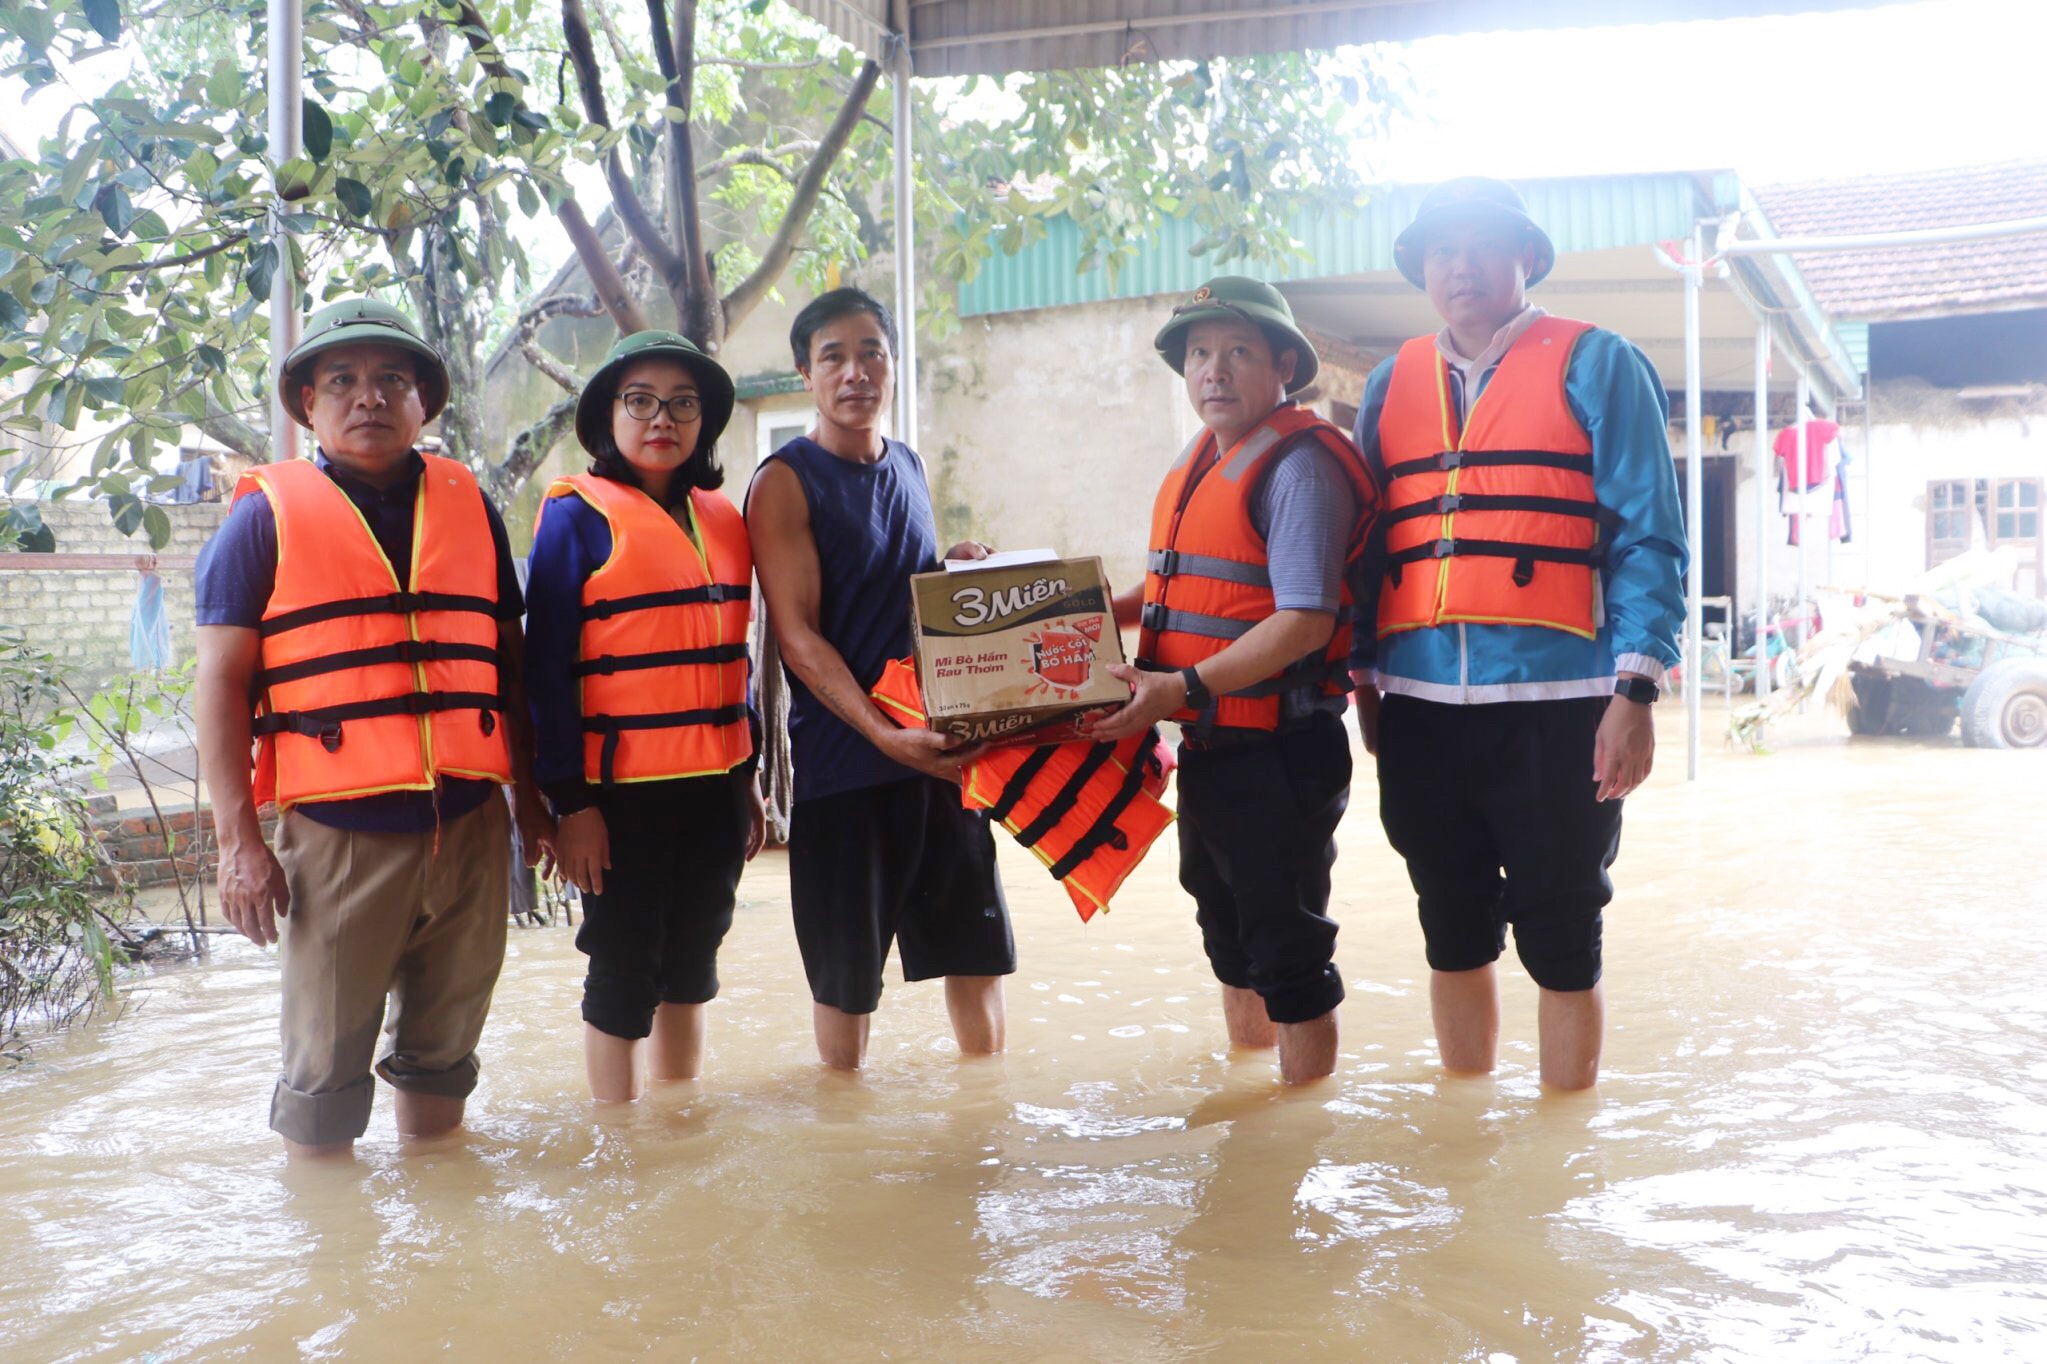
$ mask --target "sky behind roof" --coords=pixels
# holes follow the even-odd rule
[[[2047,46],[2047,3],[2042,0],[1939,0],[1863,10],[1601,29],[1454,36],[1423,40],[1406,47],[1416,115],[1372,159],[1378,177],[1419,183],[1471,172],[1524,177],[1716,168],[1735,168],[1753,185],[2047,156],[2047,101],[2043,101],[2040,55]]]

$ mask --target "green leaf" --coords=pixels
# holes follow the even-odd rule
[[[104,376],[85,379],[85,388],[90,395],[104,403],[119,404],[123,399],[125,391],[125,382],[119,376]]]
[[[304,98],[302,102],[302,135],[305,152],[316,162],[325,160],[332,148],[333,136],[332,121],[324,108],[310,98]]]
[[[117,236],[125,236],[136,216],[136,211],[126,189],[118,183],[111,183],[105,186],[99,201],[99,212],[108,229]]]
[[[484,107],[485,116],[492,125],[503,127],[510,123],[518,107],[519,102],[517,96],[508,92],[500,91],[490,96]]]
[[[278,260],[278,253],[274,243],[266,242],[248,254],[244,277],[244,282],[252,299],[268,299],[271,293],[272,279]]]
[[[517,124],[536,131],[546,131],[550,125],[545,116],[533,110],[521,107],[512,113],[512,121]]]
[[[12,293],[0,289],[0,328],[8,332],[18,332],[26,330],[28,323],[28,314],[26,309]],[[527,216],[533,216],[533,211],[529,210]],[[522,208],[525,202],[522,194]]]
[[[369,216],[373,207],[373,195],[367,185],[360,181],[349,177],[339,177],[335,183],[335,194],[345,210],[355,217],[362,218]]]
[[[131,494],[123,493],[112,496],[109,500],[109,509],[116,529],[125,536],[132,536],[143,524],[145,508],[141,500]]]
[[[161,506],[148,505],[143,512],[143,524],[153,549],[162,550],[170,543],[172,532],[171,521]]]
[[[30,553],[55,553],[56,541],[54,533],[47,525],[38,524],[34,529],[19,532],[16,537],[16,543],[19,550]]]

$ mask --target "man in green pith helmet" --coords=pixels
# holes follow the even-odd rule
[[[279,401],[317,440],[313,457],[253,467],[239,482],[230,513],[201,556],[197,571],[199,749],[220,844],[220,893],[226,917],[252,941],[280,947],[284,1067],[271,1100],[271,1122],[291,1154],[346,1154],[368,1125],[376,1072],[394,1087],[400,1135],[429,1138],[457,1128],[478,1073],[475,1050],[504,953],[510,832],[501,787],[509,783],[532,857],[554,836],[527,774],[531,746],[520,681],[522,601],[503,523],[463,464],[416,450],[421,430],[447,403],[446,366],[401,311],[373,300],[354,298],[317,311],[279,372]],[[279,809],[275,851],[265,842],[257,811],[273,800]]]
[[[1167,473],[1154,504],[1145,585],[1117,598],[1117,622],[1142,627],[1136,668],[1111,668],[1134,688],[1130,702],[1091,728],[1095,739],[1121,740],[1164,718],[1182,726],[1179,774],[1180,883],[1195,900],[1205,949],[1222,988],[1225,1022],[1234,1047],[1278,1047],[1282,1080],[1301,1084],[1331,1074],[1337,1057],[1336,1008],[1345,992],[1332,958],[1337,928],[1327,915],[1335,829],[1347,805],[1351,760],[1342,726],[1353,578],[1376,508],[1376,491],[1347,435],[1292,400],[1318,371],[1319,359],[1276,287],[1247,277],[1222,275],[1179,304],[1154,342],[1159,355],[1185,380],[1187,395],[1204,428]]]

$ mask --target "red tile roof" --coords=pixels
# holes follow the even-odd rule
[[[1795,262],[1823,308],[1839,319],[1873,320],[1960,315],[2047,306],[2047,233],[1932,246],[1798,255]],[[1779,236],[1841,235],[1927,228],[2047,216],[2047,159],[1838,180],[1805,182],[1758,188],[1754,194]]]

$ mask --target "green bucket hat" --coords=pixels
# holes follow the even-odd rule
[[[735,397],[734,383],[722,366],[682,335],[670,331],[648,330],[630,334],[618,341],[586,383],[576,408],[576,435],[586,451],[595,452],[597,442],[611,432],[611,408],[620,378],[627,367],[641,359],[666,358],[681,362],[691,373],[699,386],[702,424],[698,448],[706,448],[720,436],[730,420]]]
[[[300,402],[300,369],[319,354],[344,345],[367,343],[391,345],[408,351],[428,362],[421,367],[420,381],[425,420],[430,421],[446,407],[450,385],[445,364],[439,353],[420,336],[412,320],[396,307],[372,299],[356,298],[330,304],[313,313],[307,320],[301,340],[286,357],[278,375],[278,396],[285,410],[302,426],[311,427]]]
[[[1173,309],[1171,319],[1153,340],[1156,351],[1176,373],[1184,373],[1185,333],[1194,324],[1206,321],[1246,321],[1284,338],[1286,345],[1297,349],[1299,359],[1288,393],[1307,387],[1319,370],[1319,358],[1314,348],[1296,324],[1288,302],[1278,289],[1267,283],[1242,276],[1227,275],[1213,278]]]
[[[1417,288],[1425,288],[1422,261],[1428,235],[1438,229],[1476,222],[1500,224],[1515,230],[1536,247],[1536,259],[1524,282],[1531,287],[1541,282],[1554,267],[1556,252],[1548,235],[1532,220],[1518,191],[1506,181],[1480,176],[1468,176],[1445,182],[1425,195],[1411,224],[1397,236],[1394,246],[1395,262],[1401,274]]]

